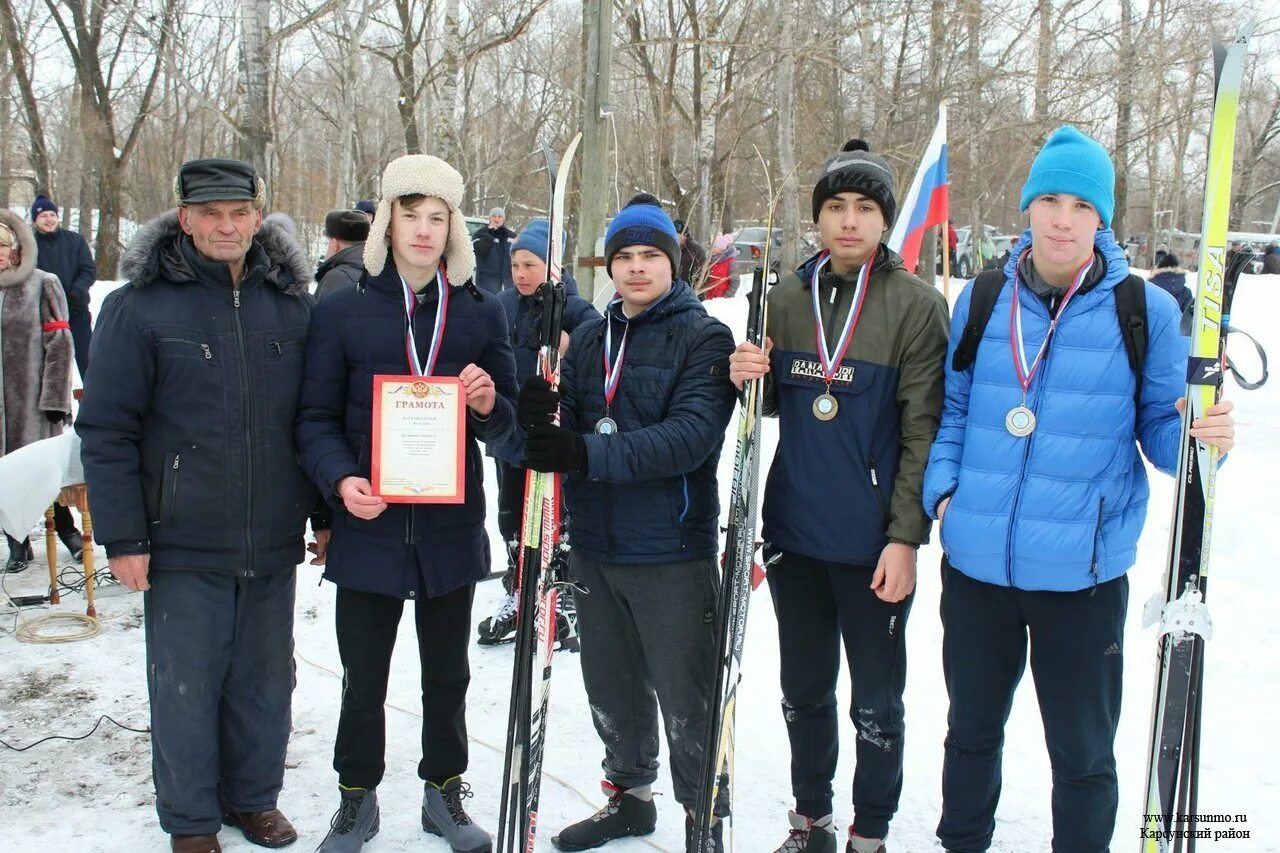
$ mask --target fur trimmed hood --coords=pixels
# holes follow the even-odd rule
[[[450,212],[450,231],[443,254],[450,283],[461,286],[474,277],[476,262],[471,237],[460,209],[464,191],[463,179],[457,170],[441,159],[430,155],[407,155],[391,161],[385,169],[380,186],[380,197],[364,251],[364,265],[370,276],[377,276],[383,271],[387,260],[392,201],[402,196],[416,194],[440,198],[448,205]]]
[[[0,272],[0,287],[9,287],[25,282],[36,268],[37,250],[34,235],[29,225],[19,216],[4,208],[0,208],[0,222],[9,228],[14,234],[17,241],[16,246],[20,253],[19,266]]]
[[[119,274],[135,286],[144,286],[173,270],[186,268],[186,262],[178,248],[177,239],[182,233],[176,208],[159,215],[140,226],[121,258]],[[292,295],[306,292],[312,277],[312,270],[304,251],[292,235],[279,225],[265,221],[253,241],[265,252],[270,268],[267,276],[282,290]]]

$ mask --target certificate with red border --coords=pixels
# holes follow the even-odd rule
[[[465,394],[460,380],[455,377],[423,377],[408,375],[375,375],[373,382],[373,421],[371,478],[373,493],[388,503],[426,503],[459,504],[465,501],[464,445],[465,435]]]

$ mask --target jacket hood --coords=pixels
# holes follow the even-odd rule
[[[895,252],[882,242],[878,246],[873,268],[873,273],[903,268],[902,258]],[[794,271],[806,288],[811,284],[813,270],[824,253],[820,252],[807,259]]]
[[[1098,290],[1111,290],[1131,273],[1123,248],[1115,240],[1114,232],[1110,229],[1100,229],[1095,233],[1094,244],[1095,250],[1102,258],[1106,268],[1103,278],[1097,285]],[[1008,259],[1003,270],[1007,281],[1012,280],[1023,252],[1029,249],[1032,243],[1032,235],[1029,227],[1020,236],[1010,250]]]
[[[15,248],[21,253],[18,266],[0,272],[0,287],[9,287],[25,282],[36,268],[37,250],[34,236],[31,228],[21,217],[4,208],[0,208],[0,222],[13,232],[16,240]]]
[[[157,216],[140,227],[124,252],[120,264],[121,275],[134,286],[144,286],[170,273],[182,271],[188,279],[191,271],[178,246],[178,238],[182,235],[177,208]],[[280,225],[265,222],[252,241],[264,251],[269,267],[266,278],[283,291],[292,295],[305,293],[313,275],[303,249]]]

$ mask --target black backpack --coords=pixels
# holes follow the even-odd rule
[[[1140,277],[1130,274],[1114,288],[1115,305],[1125,349],[1136,380],[1134,395],[1135,409],[1140,405],[1144,366],[1148,340],[1147,312],[1145,288],[1146,284]],[[974,363],[979,345],[1005,281],[1004,270],[990,270],[979,273],[974,280],[967,323],[953,355],[952,366],[955,371],[965,371]]]

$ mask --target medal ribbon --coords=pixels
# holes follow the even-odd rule
[[[401,275],[407,320],[407,329],[405,339],[405,350],[410,371],[417,376],[429,376],[433,374],[445,332],[449,294],[449,285],[443,270],[438,268],[436,279],[438,298],[437,309],[432,338],[425,367],[419,358],[415,336],[414,319],[418,303],[415,292]]]
[[[878,247],[858,274],[853,303],[846,318],[845,325],[837,342],[835,359],[828,350],[822,320],[818,284],[820,272],[830,259],[830,253],[824,251],[814,268],[811,279],[811,291],[813,311],[816,325],[817,351],[826,381],[829,388],[849,347],[861,313],[868,288],[869,277],[878,251]]]
[[[1013,279],[1013,291],[1010,315],[1010,335],[1015,371],[1023,392],[1024,402],[1034,377],[1040,366],[1059,321],[1065,312],[1068,304],[1077,292],[1094,263],[1094,256],[1091,254],[1078,270],[1073,281],[1066,291],[1056,313],[1051,319],[1048,329],[1033,362],[1028,366],[1023,336],[1021,303],[1019,297],[1019,282],[1022,275],[1016,270]],[[1030,250],[1028,248],[1019,259],[1017,269],[1019,269]]]
[[[625,324],[623,337],[618,348],[617,356],[611,364],[610,353],[612,349],[612,329],[613,323],[612,310],[614,306],[621,303],[621,299],[615,299],[608,307],[606,311],[606,332],[603,351],[604,391],[605,406],[607,413],[616,395],[623,367],[629,330],[629,324]]]

